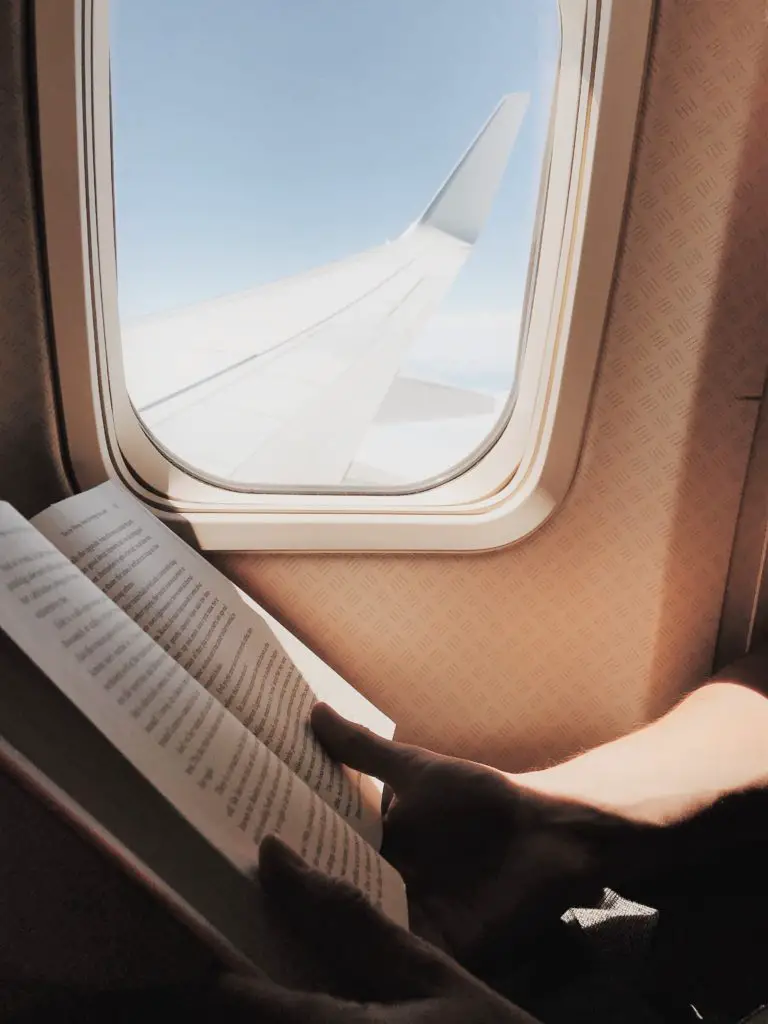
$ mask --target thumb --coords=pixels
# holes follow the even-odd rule
[[[311,718],[312,728],[331,757],[355,770],[379,779],[388,784],[397,794],[408,784],[415,768],[424,761],[425,752],[419,748],[383,739],[368,729],[344,719],[327,704],[319,703],[313,707]]]
[[[301,858],[275,836],[263,839],[260,849],[259,879],[266,898],[276,914],[300,941],[338,981],[343,997],[357,1000],[388,1002],[422,998],[460,983],[461,970],[439,951],[385,917],[356,888],[308,867]]]

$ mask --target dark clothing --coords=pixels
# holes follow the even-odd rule
[[[764,829],[763,800],[731,801],[728,807],[717,811],[693,839],[680,863],[639,886],[635,898],[643,904],[620,899],[607,890],[602,904],[596,909],[570,912],[534,952],[530,962],[496,982],[495,988],[548,1024],[736,1024],[768,1004],[768,829]],[[736,844],[706,842],[713,827],[721,835],[740,836]],[[757,827],[746,828],[742,817]],[[701,838],[700,854],[693,855]]]

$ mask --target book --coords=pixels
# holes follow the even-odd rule
[[[118,484],[109,482],[58,503],[28,521],[6,502],[0,503],[0,627],[107,742],[198,835],[188,852],[202,839],[241,877],[250,878],[257,863],[260,842],[266,834],[277,834],[312,866],[354,885],[387,916],[408,927],[407,897],[401,875],[381,857],[381,784],[331,760],[312,731],[308,716],[319,695],[342,713],[385,734],[390,723],[346,682],[329,672],[313,687],[287,649],[288,634],[231,582]],[[22,714],[29,732],[29,718],[39,714],[39,734],[52,734],[62,768],[75,766],[101,793],[93,805],[108,807],[110,817],[140,829],[145,808],[140,786],[128,799],[121,766],[113,759],[89,755],[90,740],[67,748],[63,713],[44,713],[43,688]],[[144,846],[160,843],[174,815],[160,826],[147,798],[147,815],[154,820],[154,835],[144,836]],[[217,928],[227,940],[228,918],[237,916],[237,908],[219,905]],[[0,739],[10,716],[0,703]],[[110,771],[115,777],[114,799],[110,799]]]

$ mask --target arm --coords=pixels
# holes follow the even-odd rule
[[[664,825],[685,821],[729,794],[768,786],[768,649],[763,649],[735,663],[683,699],[674,709],[653,723],[633,733],[542,771],[507,776],[510,781],[538,793],[572,799],[637,822]]]

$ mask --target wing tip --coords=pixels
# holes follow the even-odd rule
[[[406,234],[423,225],[436,228],[466,244],[474,244],[482,230],[505,171],[530,100],[530,92],[510,92],[502,96],[491,114],[418,220],[408,227]],[[511,107],[517,107],[517,117],[513,112],[504,126],[493,131],[503,111]]]

